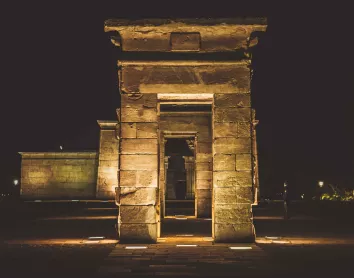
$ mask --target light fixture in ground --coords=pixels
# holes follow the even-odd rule
[[[126,246],[125,249],[147,249],[147,247],[145,246]]]
[[[234,250],[249,250],[253,248],[249,246],[245,247],[247,246],[234,246],[236,247],[233,246],[231,247],[229,247],[229,249]]]
[[[177,235],[177,237],[192,237],[195,235],[191,234],[180,234],[182,235]]]
[[[265,236],[265,239],[276,240],[281,239],[281,237],[271,236]]]
[[[91,236],[93,237],[88,237],[88,239],[92,240],[97,239],[95,240],[99,239],[103,239],[106,237],[102,236]]]
[[[281,244],[291,243],[289,241],[281,240],[273,240],[272,243]]]
[[[191,244],[180,244],[176,245],[176,247],[196,247],[199,245]]]
[[[174,218],[177,220],[187,220],[187,218],[176,218],[178,217]]]

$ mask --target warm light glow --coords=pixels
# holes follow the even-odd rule
[[[213,219],[209,218],[207,218],[203,220],[211,221]]]
[[[36,200],[33,202],[42,202],[42,200]]]
[[[19,182],[18,179],[14,179],[13,183],[15,186],[18,185]]]
[[[248,250],[253,248],[251,247],[229,247],[229,249],[234,250]]]
[[[284,244],[289,243],[288,241],[274,240],[273,239],[272,243]]]
[[[174,218],[177,220],[187,220],[187,218],[176,218],[178,217]]]
[[[183,234],[179,235],[176,236],[180,237],[191,237],[194,235],[192,234]]]
[[[100,243],[100,241],[98,240],[94,241],[92,240],[88,240],[83,243],[88,244],[93,244]]]
[[[115,194],[116,190],[117,187],[116,186],[112,186],[111,188],[112,192],[114,192]]]
[[[323,181],[319,181],[318,183],[319,187],[323,187],[324,183]]]
[[[183,244],[179,244],[175,246],[180,247],[196,247],[199,245],[191,245]]]
[[[147,247],[145,246],[126,246],[125,249],[147,249]]]

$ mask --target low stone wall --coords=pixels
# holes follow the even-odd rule
[[[87,198],[92,199],[96,197],[96,187],[98,163],[97,152],[50,152],[40,153],[36,152],[26,153],[22,152],[21,181],[21,198],[26,199],[74,199],[72,198],[82,199]]]

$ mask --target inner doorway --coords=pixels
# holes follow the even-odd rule
[[[165,216],[176,216],[180,215],[187,216],[196,216],[195,205],[195,139],[193,136],[188,138],[167,138],[165,145],[165,155],[164,159],[165,163]]]

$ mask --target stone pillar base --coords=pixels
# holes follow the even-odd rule
[[[255,232],[254,227],[252,223],[241,223],[237,224],[215,224],[215,237],[214,239],[216,243],[254,243],[255,241]]]
[[[122,243],[156,243],[157,241],[157,224],[130,224],[120,223],[119,225],[118,223],[118,228],[119,242]]]

